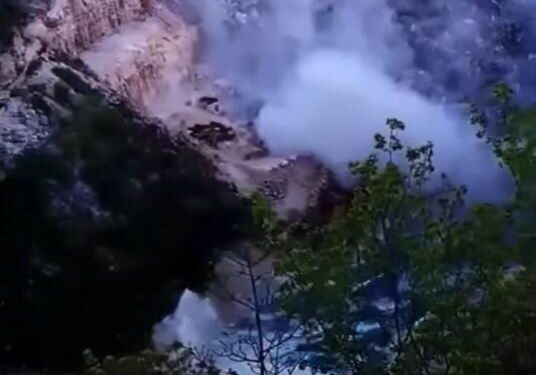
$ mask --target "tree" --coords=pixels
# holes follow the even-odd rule
[[[433,196],[426,195],[424,188],[434,172],[432,160],[433,146],[429,144],[416,148],[405,147],[397,137],[397,132],[404,130],[404,124],[393,119],[387,121],[389,136],[376,135],[376,152],[364,161],[350,166],[359,180],[350,207],[339,210],[327,227],[311,234],[308,243],[293,244],[283,260],[283,273],[292,276],[284,289],[293,303],[286,306],[288,312],[305,324],[309,334],[320,339],[316,350],[331,359],[327,367],[346,370],[354,374],[386,373],[407,374],[459,374],[520,373],[527,369],[527,356],[520,355],[519,361],[505,355],[505,348],[512,354],[519,348],[516,337],[526,346],[535,331],[527,328],[533,321],[534,305],[526,300],[535,272],[521,247],[534,244],[533,237],[527,234],[527,245],[516,239],[522,221],[518,217],[521,196],[509,207],[482,205],[467,207],[464,201],[465,188],[450,185],[446,176],[442,176],[442,190]],[[514,168],[527,167],[520,158],[519,140],[508,139],[495,143],[502,149],[508,165]],[[390,306],[371,313],[370,286],[380,280],[383,295]],[[360,321],[376,325],[375,335],[360,329]],[[511,299],[507,310],[501,305],[507,295]],[[378,355],[378,346],[384,346],[383,355]],[[404,168],[396,163],[405,159]]]
[[[301,353],[296,353],[293,345],[298,338],[300,326],[278,313],[280,300],[278,298],[278,281],[274,278],[271,261],[269,254],[250,247],[245,247],[236,254],[225,257],[224,262],[228,262],[229,268],[235,270],[222,279],[224,297],[236,304],[245,320],[239,323],[234,329],[238,331],[221,341],[222,349],[216,354],[234,362],[246,364],[254,374],[267,375],[292,374],[299,365],[302,358]],[[236,284],[232,292],[226,287],[232,283]],[[243,283],[242,289],[238,286]]]

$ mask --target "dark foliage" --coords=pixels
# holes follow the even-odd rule
[[[179,140],[174,141],[156,126],[144,125],[130,111],[111,108],[98,101],[90,101],[78,106],[70,124],[59,131],[50,142],[41,149],[27,152],[17,160],[15,168],[5,174],[0,184],[0,363],[69,368],[78,366],[84,348],[90,348],[98,354],[123,354],[147,346],[153,324],[171,309],[182,287],[201,289],[210,275],[213,250],[226,245],[241,235],[249,214],[246,206],[229,186],[214,179],[212,165]],[[81,182],[93,191],[95,207],[83,207],[82,211],[73,208],[83,205],[84,194],[78,192]],[[65,204],[53,204],[59,200]]]
[[[0,3],[0,51],[8,44],[9,44],[13,35],[13,27],[18,24],[24,17],[24,13],[16,6],[13,1],[6,0]]]

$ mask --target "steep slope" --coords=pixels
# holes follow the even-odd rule
[[[266,152],[254,133],[253,128],[231,122],[222,110],[217,98],[231,95],[229,88],[222,85],[213,78],[200,74],[196,65],[196,51],[201,47],[196,25],[189,23],[167,7],[167,3],[158,1],[128,2],[124,4],[124,15],[116,14],[118,8],[114,1],[92,6],[107,8],[99,11],[91,10],[94,14],[106,13],[115,22],[107,23],[100,20],[95,27],[99,30],[92,33],[85,20],[79,25],[73,21],[86,11],[73,3],[57,1],[45,19],[57,20],[48,31],[47,43],[58,49],[80,57],[97,75],[105,84],[113,89],[140,111],[160,119],[171,132],[185,135],[199,151],[211,159],[218,168],[220,177],[234,184],[245,193],[255,190],[266,192],[271,180],[279,180],[281,195],[274,206],[283,217],[289,217],[292,211],[303,213],[316,204],[321,190],[326,187],[328,180],[327,172],[310,158],[265,158]],[[225,127],[233,136],[221,142],[209,144],[191,136],[192,129],[198,126],[212,129],[214,124]],[[72,29],[74,24],[81,41],[76,48],[70,47],[72,40],[68,41],[62,36],[64,30]],[[280,178],[282,173],[288,175],[291,179]],[[291,173],[296,168],[304,173]],[[101,37],[92,41],[93,34]],[[267,194],[270,199],[274,199],[274,194]],[[216,103],[207,105],[203,100]],[[285,200],[287,193],[293,197]]]
[[[244,236],[248,221],[248,208],[233,187],[216,179],[214,166],[182,136],[168,134],[161,122],[144,116],[105,84],[80,60],[34,37],[36,22],[25,30],[16,32],[14,41],[2,56],[0,110],[0,280],[0,374],[18,365],[59,369],[77,367],[84,348],[91,347],[98,353],[122,353],[148,346],[152,325],[173,307],[183,287],[203,288],[210,274],[214,248],[225,246]]]
[[[152,325],[172,310],[183,288],[203,289],[212,272],[214,248],[223,249],[245,236],[249,222],[248,208],[234,187],[245,194],[258,190],[266,195],[283,218],[300,217],[314,206],[330,181],[326,170],[309,157],[278,158],[269,156],[250,126],[233,123],[224,112],[218,98],[232,93],[225,85],[199,73],[195,64],[199,42],[195,25],[191,25],[167,9],[164,2],[143,0],[33,0],[24,11],[29,23],[13,29],[13,39],[0,52],[0,243],[0,300],[0,364],[63,368],[78,365],[83,348],[92,347],[98,354],[128,352],[149,345]]]

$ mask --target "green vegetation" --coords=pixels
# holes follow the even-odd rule
[[[466,213],[464,198],[465,188],[446,185],[439,196],[430,197],[423,193],[422,186],[433,171],[433,144],[411,149],[401,144],[397,135],[405,126],[397,120],[387,120],[390,134],[387,138],[376,135],[376,152],[364,161],[352,165],[352,170],[359,179],[350,206],[341,208],[327,227],[311,232],[309,240],[287,244],[281,263],[283,273],[293,275],[285,290],[292,303],[286,306],[287,311],[301,322],[311,336],[321,334],[320,352],[333,360],[327,368],[348,371],[353,374],[423,374],[427,375],[530,374],[536,372],[536,364],[532,356],[536,347],[536,299],[534,295],[536,276],[534,249],[536,228],[534,219],[535,199],[534,191],[536,146],[531,135],[536,125],[536,117],[529,111],[511,110],[500,125],[508,130],[501,139],[488,139],[515,176],[518,188],[515,199],[503,207],[473,204]],[[390,301],[389,314],[366,315],[362,312],[368,308],[367,283],[380,276]],[[371,336],[355,328],[362,321],[378,327],[379,341],[390,348],[390,355],[381,355],[371,343]],[[391,161],[398,152],[407,159],[408,171],[404,171]],[[508,92],[498,89],[494,92],[499,105],[508,104]],[[388,161],[385,167],[379,167],[378,153],[383,153]],[[488,124],[481,115],[474,124],[482,127]],[[318,369],[327,369],[324,361]]]
[[[212,361],[183,348],[171,356],[139,351],[148,345],[152,325],[170,310],[183,287],[202,290],[210,279],[216,251],[248,235],[275,260],[278,273],[288,277],[278,297],[289,317],[293,317],[321,360],[308,359],[302,365],[329,372],[342,371],[353,374],[431,375],[532,374],[536,369],[532,354],[536,345],[536,258],[533,253],[536,242],[536,116],[534,110],[520,110],[511,103],[509,89],[500,85],[493,90],[497,105],[495,123],[504,133],[488,141],[515,178],[517,189],[512,201],[501,206],[471,205],[464,201],[465,187],[443,184],[441,191],[431,196],[422,188],[433,172],[433,144],[408,149],[398,138],[406,125],[395,119],[387,120],[388,136],[375,136],[376,150],[367,158],[350,166],[358,181],[349,203],[337,209],[326,225],[301,223],[292,226],[278,221],[267,202],[255,194],[251,209],[230,187],[216,180],[210,163],[178,139],[173,139],[158,127],[145,123],[126,108],[109,106],[98,98],[78,102],[70,89],[58,83],[54,93],[74,106],[73,117],[42,148],[29,151],[17,159],[14,167],[0,169],[0,362],[71,368],[81,365],[83,349],[90,348],[95,354],[85,351],[86,375],[219,375]],[[280,349],[280,344],[258,345],[255,336],[263,340],[263,323],[259,317],[248,344],[257,348],[261,359],[248,357],[260,375],[277,374],[296,369],[287,363],[275,371],[264,365],[266,357],[278,363],[272,352]],[[490,119],[473,109],[471,119],[484,138]],[[371,285],[379,284],[385,307],[373,313]],[[359,323],[377,327],[373,332],[358,331]],[[403,170],[393,162],[403,156],[407,162]],[[64,79],[72,84],[73,78],[63,73]],[[253,310],[260,315],[256,299]]]
[[[145,124],[127,109],[111,107],[98,99],[81,101],[75,108],[72,118],[40,149],[29,151],[16,160],[14,168],[5,169],[0,185],[0,362],[34,366],[77,367],[84,348],[91,348],[98,354],[126,353],[142,349],[149,344],[152,325],[172,309],[182,288],[202,289],[210,277],[214,251],[243,236],[249,220],[249,210],[230,187],[214,178],[212,165],[179,139],[174,140],[155,125]]]
[[[376,135],[376,150],[369,158],[350,166],[360,183],[353,189],[351,204],[339,208],[326,226],[315,227],[300,223],[298,228],[277,221],[267,202],[257,195],[253,199],[253,218],[258,229],[259,245],[276,258],[279,273],[290,276],[279,297],[287,314],[300,322],[306,338],[317,341],[313,348],[321,361],[309,360],[301,365],[330,373],[414,375],[534,374],[536,369],[533,356],[536,345],[536,275],[534,251],[536,227],[533,218],[536,200],[532,188],[536,175],[532,166],[536,148],[529,135],[536,124],[536,116],[530,111],[510,109],[501,126],[509,130],[499,139],[488,139],[516,178],[518,190],[514,199],[503,206],[471,205],[464,201],[465,187],[450,186],[445,180],[442,191],[432,196],[425,194],[423,187],[433,171],[433,144],[427,144],[417,148],[408,148],[399,141],[398,134],[404,130],[404,124],[394,119],[387,120],[389,136]],[[270,367],[283,355],[280,345],[269,340],[267,349],[260,345],[264,327],[260,321],[245,342],[258,350],[249,356],[236,356],[252,367],[252,371],[261,375],[291,373],[295,367],[282,365],[281,372]],[[371,300],[369,285],[379,280],[389,303],[385,313],[367,314]],[[395,154],[401,154],[407,159],[407,167],[403,171],[393,162]],[[373,334],[357,330],[358,322],[378,327]],[[474,116],[476,126],[483,127],[488,123],[483,116]],[[127,375],[129,371],[105,372],[101,375]],[[509,100],[496,92],[499,105]],[[382,154],[388,162],[383,167],[378,163]],[[161,374],[180,374],[184,372],[170,370]],[[266,357],[269,367],[257,362]],[[195,375],[195,368],[187,371]]]

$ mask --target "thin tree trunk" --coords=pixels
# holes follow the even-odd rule
[[[256,326],[259,343],[259,355],[260,375],[266,375],[265,355],[264,346],[264,336],[261,317],[260,306],[257,289],[256,281],[251,261],[250,254],[246,255],[248,270],[248,274],[250,281],[252,292],[254,307],[255,322]]]

